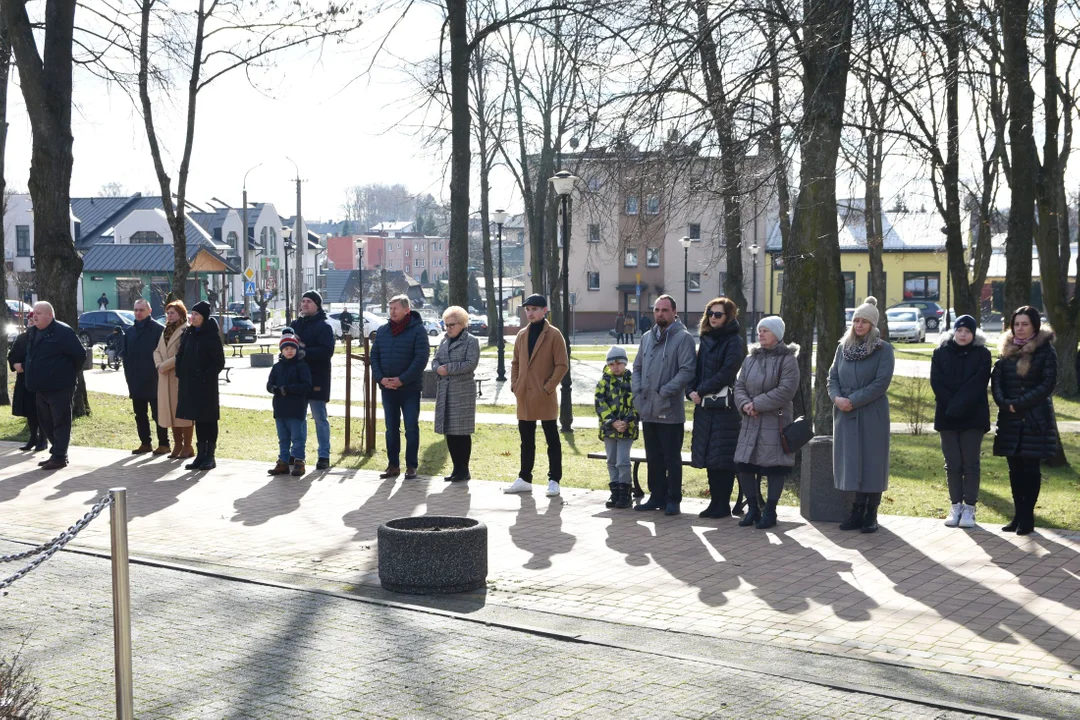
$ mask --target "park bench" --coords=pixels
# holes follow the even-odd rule
[[[230,379],[229,375],[231,371],[232,367],[226,366],[224,369],[224,378],[226,383],[231,383],[231,379]]]
[[[646,454],[644,449],[636,449],[631,449],[630,458],[632,464],[633,492],[634,496],[639,499],[643,497],[644,493],[639,482],[639,470],[640,464],[646,461]],[[606,452],[591,452],[586,456],[590,459],[607,460],[607,456]],[[691,462],[691,454],[687,452],[682,452],[682,466],[690,466]]]
[[[490,377],[484,376],[482,377],[474,377],[476,383],[477,391],[477,397],[482,397],[482,383],[491,379]]]

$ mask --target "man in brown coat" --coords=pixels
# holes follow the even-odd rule
[[[560,495],[561,468],[561,443],[558,433],[556,420],[559,412],[557,389],[569,366],[565,340],[561,332],[546,321],[547,303],[545,296],[534,294],[525,299],[524,306],[529,325],[517,333],[511,367],[511,389],[517,400],[517,413],[521,443],[521,468],[518,478],[502,491],[509,493],[524,493],[532,491],[532,474],[535,458],[535,442],[536,420],[540,421],[545,435],[549,465],[548,498]]]

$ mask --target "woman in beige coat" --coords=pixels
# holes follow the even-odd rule
[[[173,301],[166,306],[166,317],[167,323],[154,354],[155,365],[159,373],[158,392],[158,424],[162,427],[173,428],[173,451],[168,455],[170,459],[189,458],[195,455],[191,442],[193,437],[192,421],[176,417],[178,401],[178,380],[175,374],[176,357],[187,322],[188,312],[182,301]]]

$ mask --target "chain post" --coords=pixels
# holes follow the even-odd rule
[[[351,412],[352,400],[351,396],[352,376],[352,344],[351,333],[345,333],[343,338],[345,346],[345,356],[346,360],[345,367],[345,405],[345,425],[344,450],[347,454],[351,449]]]
[[[114,635],[116,709],[117,720],[133,720],[133,692],[129,580],[126,488],[113,488],[109,490],[112,501],[110,512]]]

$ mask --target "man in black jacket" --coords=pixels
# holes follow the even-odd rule
[[[318,446],[317,470],[330,468],[330,428],[327,411],[327,403],[330,398],[331,364],[335,348],[334,334],[323,309],[321,295],[314,290],[303,294],[300,309],[300,316],[292,324],[293,331],[303,344],[304,358],[311,372],[312,388],[308,401],[315,427]]]
[[[169,454],[170,448],[167,429],[157,424],[158,372],[155,365],[154,354],[164,328],[152,319],[150,305],[146,300],[139,299],[134,304],[135,323],[125,331],[121,352],[126,380],[132,402],[140,445],[131,454],[142,454],[151,452],[155,455]],[[157,431],[158,447],[153,449],[148,407]]]
[[[25,381],[28,390],[36,393],[37,410],[41,427],[52,445],[49,459],[39,464],[46,470],[61,469],[69,463],[67,455],[72,421],[72,404],[79,370],[85,361],[86,351],[71,327],[55,319],[53,306],[48,302],[38,302],[34,307],[34,332],[29,343],[25,368]]]

